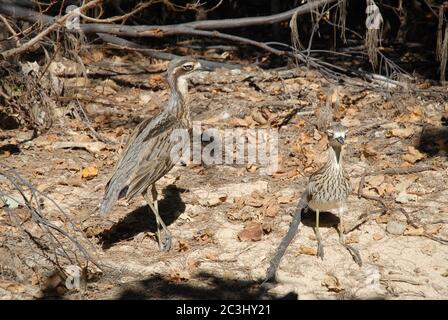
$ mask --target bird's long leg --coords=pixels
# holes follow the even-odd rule
[[[316,236],[316,237],[318,244],[317,252],[317,256],[323,259],[324,255],[324,251],[323,247],[322,238],[320,234],[319,227],[319,210],[315,210],[316,218],[316,225],[314,229]]]
[[[157,230],[157,235],[159,246],[160,251],[167,251],[171,248],[172,238],[171,234],[168,230],[165,224],[159,214],[158,207],[157,195],[157,191],[154,184],[151,187],[151,191],[152,199],[149,198],[148,194],[144,194],[145,199],[150,207],[155,216],[156,220]],[[149,189],[148,192],[149,194]]]
[[[346,248],[348,250],[352,257],[355,262],[356,263],[360,266],[362,266],[362,262],[361,257],[358,250],[351,246],[347,244],[346,244],[344,235],[343,218],[343,213],[344,209],[340,208],[339,210],[338,208],[339,224],[339,240],[340,244]]]
[[[158,208],[157,191],[155,184],[153,184],[152,187],[152,194],[154,202],[154,206],[156,210],[156,219],[158,220],[158,224],[162,227],[163,231],[163,236],[159,239],[159,248],[160,246],[162,251],[167,251],[171,248],[172,242],[172,236],[170,232],[159,214]],[[161,241],[162,243],[161,245],[160,243]]]

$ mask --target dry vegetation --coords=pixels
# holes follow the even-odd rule
[[[30,30],[31,22],[7,15],[5,0],[0,2],[4,60],[0,60],[0,299],[62,298],[66,299],[157,298],[263,298],[296,297],[303,299],[329,298],[448,299],[448,127],[440,120],[448,114],[447,91],[445,84],[446,47],[444,7],[438,1],[423,1],[435,14],[432,18],[434,29],[433,46],[423,48],[409,39],[412,29],[404,17],[400,26],[386,25],[384,48],[371,42],[366,45],[379,55],[375,65],[367,52],[363,37],[357,42],[349,35],[357,16],[344,1],[334,1],[339,11],[298,15],[311,27],[292,28],[294,48],[280,54],[277,47],[261,48],[259,38],[243,27],[238,34],[240,40],[222,38],[198,41],[196,32],[204,29],[189,26],[185,38],[160,38],[149,48],[169,48],[166,52],[147,50],[148,44],[101,37],[99,42],[95,33],[68,33],[57,27],[43,34],[52,24]],[[194,55],[225,68],[195,74],[190,84],[192,119],[202,122],[203,128],[275,128],[279,130],[279,171],[265,176],[258,165],[179,165],[157,184],[163,194],[159,208],[175,238],[170,252],[159,252],[155,238],[155,222],[142,198],[119,202],[107,217],[98,217],[94,212],[120,152],[133,129],[143,118],[155,116],[169,96],[163,75],[167,62],[160,54]],[[333,118],[350,128],[344,160],[354,188],[348,204],[346,231],[349,243],[359,249],[364,263],[360,268],[338,242],[336,217],[331,213],[321,215],[322,233],[326,249],[325,260],[317,259],[312,213],[306,214],[278,269],[278,285],[268,291],[259,286],[277,246],[288,229],[292,214],[309,175],[323,163],[327,141],[321,129]],[[218,19],[228,10],[227,3],[204,8],[158,1],[125,7],[127,26],[184,23],[200,18]],[[339,54],[329,55],[306,49],[308,39],[316,36],[315,47],[329,42],[333,21],[338,21],[340,27],[345,26],[348,45],[330,49]],[[89,18],[116,19],[116,11],[98,1],[87,2]],[[81,289],[68,289],[64,282],[76,265],[82,273]],[[291,17],[267,30],[268,34],[288,30],[291,18],[297,19],[293,11]],[[150,9],[166,15],[158,21],[147,21]],[[420,14],[402,6],[399,17]],[[55,17],[58,5],[39,9]],[[241,46],[248,38],[256,42],[255,49]],[[404,40],[398,45],[386,32]],[[27,43],[40,36],[37,43],[26,48]],[[398,9],[401,1],[386,3]],[[259,9],[259,15],[276,14]],[[84,17],[86,28],[91,21]],[[314,28],[320,20],[321,30]]]

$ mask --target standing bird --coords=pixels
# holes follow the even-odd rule
[[[201,67],[199,62],[191,58],[182,57],[171,61],[168,66],[167,73],[167,79],[171,91],[169,100],[163,111],[154,118],[142,121],[135,129],[122,153],[111,177],[106,186],[103,198],[98,208],[99,214],[106,214],[113,206],[117,200],[124,197],[130,199],[138,194],[142,194],[156,218],[157,230],[157,236],[160,250],[167,251],[171,248],[172,236],[159,214],[155,183],[172,169],[177,162],[172,155],[173,148],[177,147],[178,142],[172,139],[172,134],[181,130],[191,130],[190,112],[187,100],[188,90],[187,76]]]
[[[360,262],[359,253],[353,248],[345,244],[343,222],[343,214],[346,202],[351,190],[350,179],[342,164],[342,146],[344,145],[346,136],[348,129],[340,124],[336,124],[326,131],[329,139],[328,158],[326,163],[310,177],[306,192],[307,196],[308,208],[312,209],[316,214],[316,223],[315,230],[318,246],[317,255],[323,259],[324,253],[319,227],[319,217],[320,211],[325,211],[336,210],[339,217],[339,237],[340,243],[346,247],[354,256],[359,265]]]
[[[339,217],[339,241],[349,252],[352,256],[355,262],[361,267],[362,261],[358,251],[354,248],[346,244],[344,239],[343,214],[347,198],[350,193],[351,187],[349,177],[343,166],[342,159],[342,150],[348,129],[339,123],[326,130],[329,142],[328,155],[327,161],[321,168],[311,175],[306,189],[302,194],[289,229],[287,233],[279,245],[274,256],[271,261],[263,285],[269,287],[271,281],[275,281],[275,273],[288,246],[294,237],[298,229],[300,223],[302,210],[309,208],[316,212],[316,224],[314,229],[318,243],[317,255],[323,259],[324,255],[322,240],[319,229],[319,219],[320,211],[325,211],[336,210]]]

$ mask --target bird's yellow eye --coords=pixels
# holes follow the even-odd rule
[[[189,71],[193,70],[193,65],[191,64],[184,64],[182,67],[183,70],[185,71]]]

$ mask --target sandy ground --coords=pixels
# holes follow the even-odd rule
[[[87,85],[82,78],[65,79],[69,94],[77,94],[98,132],[119,143],[88,151],[82,148],[54,149],[55,143],[66,141],[96,142],[82,121],[64,115],[61,123],[34,140],[19,144],[31,136],[31,132],[23,129],[4,131],[2,145],[20,145],[20,152],[3,152],[2,161],[13,167],[42,191],[59,203],[94,245],[96,256],[107,268],[91,277],[84,290],[49,290],[48,269],[28,268],[18,261],[23,258],[17,241],[18,231],[13,225],[6,210],[0,208],[0,224],[6,231],[1,233],[0,280],[0,298],[54,298],[79,299],[178,298],[183,299],[212,298],[373,299],[448,299],[448,208],[447,172],[448,130],[440,122],[441,116],[448,111],[448,105],[440,95],[431,94],[431,87],[418,93],[391,93],[330,84],[315,72],[300,68],[293,71],[264,71],[253,69],[201,73],[192,79],[190,103],[193,119],[202,121],[204,126],[222,129],[279,127],[280,169],[273,175],[262,174],[260,166],[232,165],[178,165],[156,185],[161,193],[160,210],[174,238],[173,248],[168,252],[159,252],[155,236],[155,223],[142,197],[119,202],[107,217],[99,217],[93,213],[115,164],[120,148],[140,119],[155,115],[167,97],[166,86],[159,75],[92,79]],[[336,216],[330,213],[321,214],[321,230],[325,246],[325,259],[315,257],[316,242],[313,231],[314,213],[307,213],[297,235],[285,254],[278,272],[278,285],[266,292],[259,287],[277,245],[288,230],[294,208],[310,174],[325,161],[326,138],[316,130],[316,110],[333,103],[334,117],[350,128],[344,159],[353,187],[345,215],[348,242],[360,251],[364,266],[359,267],[338,241]],[[399,175],[380,173],[387,168],[411,168],[427,165],[431,170]],[[358,198],[358,186],[362,175],[366,170],[377,174],[366,176],[363,192],[384,202]],[[124,114],[100,114],[98,110],[108,110],[114,107]],[[58,221],[58,212],[47,209],[51,221]],[[89,174],[82,170],[93,166],[98,171]],[[102,99],[109,103],[88,102],[86,97],[98,101]],[[13,193],[12,189],[2,180],[2,186]],[[251,225],[255,232],[246,230]]]

